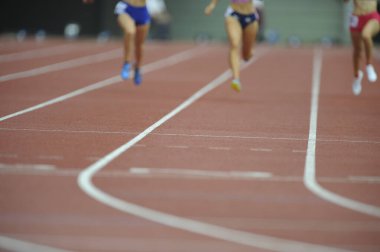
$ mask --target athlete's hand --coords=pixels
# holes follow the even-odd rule
[[[81,0],[84,2],[82,3],[89,4],[93,3],[93,1],[95,0]]]
[[[215,9],[215,5],[214,3],[210,3],[205,9],[204,11],[205,15],[211,15],[214,9]]]

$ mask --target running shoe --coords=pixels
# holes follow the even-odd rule
[[[125,63],[122,68],[121,75],[122,79],[125,80],[129,79],[130,75],[130,70],[131,66],[130,63]]]
[[[371,64],[370,64],[366,66],[366,70],[368,79],[370,82],[376,82],[377,78],[377,76],[376,72],[374,68]]]
[[[362,89],[361,82],[363,78],[363,72],[361,71],[359,71],[358,77],[355,78],[353,82],[352,89],[352,90],[355,96],[356,95],[360,95]]]
[[[239,92],[240,92],[242,88],[241,89],[241,84],[239,79],[234,79],[231,84],[231,88],[236,91]]]
[[[141,73],[139,68],[136,68],[134,74],[134,82],[136,85],[140,85],[142,81],[142,78]]]

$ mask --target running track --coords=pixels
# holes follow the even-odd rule
[[[226,65],[226,45],[196,45],[189,43],[147,43],[143,85],[136,87],[130,82],[121,82],[118,76],[121,58],[120,42],[97,44],[92,40],[71,42],[54,39],[39,44],[29,40],[19,44],[2,37],[0,43],[0,251],[125,251],[129,252],[262,251],[380,251],[380,84],[363,83],[363,94],[357,98],[351,94],[351,48],[290,48],[259,46],[252,61],[245,65],[242,73],[243,93],[235,93],[229,87],[230,74]]]

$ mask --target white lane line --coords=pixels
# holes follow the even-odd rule
[[[285,252],[289,252],[306,251],[310,252],[333,251],[337,252],[346,250],[318,245],[288,240],[262,235],[240,231],[189,219],[161,212],[128,202],[117,198],[103,191],[95,186],[92,181],[95,174],[99,172],[110,163],[148,135],[157,128],[188,107],[202,97],[223,83],[231,77],[230,70],[227,70],[218,77],[197,92],[172,111],[131,140],[113,151],[81,172],[77,179],[78,184],[82,190],[91,197],[99,202],[126,213],[134,215],[150,221],[174,228],[187,231],[206,236],[239,244],[253,247]],[[246,67],[256,61],[260,54],[256,54],[253,60],[244,66]]]
[[[380,176],[349,176],[348,179],[355,182],[357,181],[359,182],[376,183],[380,183]]]
[[[51,247],[42,245],[38,245],[33,243],[28,242],[14,239],[9,237],[1,236],[0,237],[0,248],[10,251],[25,252],[35,251],[42,252],[69,252],[68,250],[64,250]]]
[[[272,174],[267,172],[249,171],[216,171],[206,170],[184,169],[162,168],[142,168],[134,167],[129,169],[129,172],[132,174],[152,176],[157,175],[172,176],[181,177],[204,178],[214,178],[235,179],[248,179],[271,178]]]
[[[186,137],[213,138],[221,138],[242,139],[248,139],[269,140],[273,140],[294,141],[303,141],[301,142],[308,140],[308,138],[290,137],[280,137],[258,136],[250,136],[228,135],[221,135],[199,134],[192,134],[172,133],[152,133],[152,135],[166,136],[181,137]],[[317,139],[317,141],[322,142],[338,142],[347,143],[368,144],[380,144],[380,141],[366,140],[360,140],[340,139]]]
[[[4,116],[0,118],[0,122],[43,108],[75,97],[95,90],[103,88],[122,81],[121,77],[118,75],[108,79],[98,82],[83,88],[81,88],[72,92],[50,100],[39,104],[29,108]],[[168,57],[146,65],[142,67],[142,72],[145,73],[151,72],[162,68],[174,65],[181,62],[189,59],[200,53],[200,48],[196,47],[173,55]]]
[[[42,176],[63,177],[77,177],[81,170],[77,169],[61,168],[63,169],[50,169],[52,170],[47,169],[43,170],[39,169],[0,169],[0,175],[8,175],[29,176]],[[124,172],[123,176],[120,172],[114,174],[112,173],[108,174],[104,174],[103,177],[118,177],[122,176],[127,177],[131,175]]]
[[[304,150],[292,150],[293,153],[305,153],[308,151]]]
[[[208,149],[213,150],[215,150],[228,151],[232,149],[228,147],[208,147]]]
[[[272,175],[272,173],[264,174],[259,173],[254,175],[243,177],[231,177],[215,176],[211,177],[193,176],[188,176],[180,174],[151,173],[148,171],[144,171],[143,168],[138,168],[141,170],[135,170],[132,172],[121,167],[120,170],[102,171],[96,175],[99,177],[108,178],[131,178],[136,177],[143,178],[161,178],[165,179],[169,178],[182,179],[191,179],[195,180],[200,179],[231,180],[229,179],[240,180],[265,181],[270,182],[293,183],[298,183],[303,181],[303,177],[299,176],[286,176]],[[52,165],[52,167],[43,169],[24,168],[16,169],[12,168],[0,169],[0,174],[25,175],[47,176],[70,177],[78,176],[82,169],[66,168],[58,168]],[[360,185],[373,184],[380,184],[380,179],[377,177],[320,177],[319,180],[324,183],[335,184],[356,184]],[[85,158],[89,161],[97,161],[102,158]]]
[[[304,174],[304,184],[309,190],[321,198],[327,201],[345,208],[347,208],[361,213],[380,218],[380,208],[375,206],[359,202],[342,196],[327,190],[318,184],[316,177],[316,159],[315,155],[316,151],[317,127],[318,107],[318,103],[320,88],[320,80],[322,72],[322,49],[317,49],[314,53],[313,71],[311,104],[310,121],[309,135]]]
[[[242,136],[234,135],[236,136],[224,135],[210,135],[188,134],[161,133],[151,133],[151,135],[164,136],[182,137],[203,138],[219,138],[242,139],[254,139],[267,140],[290,141],[306,141],[309,139],[305,138],[280,137],[255,136]],[[77,130],[55,129],[44,129],[22,128],[12,128],[0,127],[0,131],[20,131],[43,132],[52,132],[75,133],[102,134],[124,134],[135,135],[139,132],[123,131],[108,131],[86,130]],[[344,143],[367,144],[373,144],[377,145],[380,144],[380,141],[362,140],[334,139],[317,139],[317,142],[337,142]],[[300,151],[306,152],[306,150],[298,150]]]
[[[78,67],[79,66],[93,64],[113,59],[120,57],[121,49],[115,49],[110,51],[97,54],[78,58],[70,60],[41,67],[25,71],[10,74],[6,75],[0,76],[0,82],[5,82],[11,80],[19,79],[24,78],[35,76],[61,70]]]
[[[272,149],[262,148],[250,148],[250,151],[259,152],[272,152]]]
[[[80,89],[76,90],[72,92],[53,99],[28,108],[2,117],[0,118],[0,122],[31,112],[37,110],[41,109],[46,107],[75,97],[98,89],[103,88],[121,81],[121,77],[119,76],[115,76],[108,79],[101,81]]]
[[[63,44],[65,45],[60,45],[54,46],[47,48],[38,49],[21,52],[0,55],[0,63],[7,62],[8,62],[31,59],[36,58],[40,58],[44,57],[57,55],[64,54],[68,52],[73,50],[73,44]]]
[[[64,158],[63,156],[57,155],[41,155],[37,157],[38,159],[47,160],[63,160]]]
[[[11,171],[20,170],[28,170],[45,171],[53,171],[57,168],[56,167],[52,165],[42,164],[8,164],[0,163],[0,170],[13,170]]]
[[[330,143],[337,142],[347,143],[360,144],[380,144],[380,141],[368,140],[359,140],[341,139],[317,139],[317,141],[322,142],[326,142]]]
[[[189,147],[190,146],[179,145],[176,145],[172,146],[167,146],[167,148],[178,149],[188,149]]]

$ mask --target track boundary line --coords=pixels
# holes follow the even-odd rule
[[[202,97],[222,84],[232,76],[229,68],[212,81],[195,93],[173,110],[132,139],[99,160],[81,172],[77,178],[77,182],[80,188],[88,195],[99,202],[126,213],[170,227],[221,240],[232,242],[237,244],[283,252],[310,251],[308,252],[333,251],[348,251],[346,250],[319,245],[315,245],[307,243],[288,240],[236,230],[202,222],[161,212],[125,201],[108,194],[95,186],[92,182],[93,175],[94,176],[111,162],[143,139],[160,126],[194,103]],[[257,53],[251,62],[242,67],[244,68],[257,61],[259,57]]]
[[[122,81],[121,76],[117,75],[107,79],[76,90],[74,91],[58,97],[39,104],[17,112],[4,116],[0,118],[0,122],[31,112],[37,110],[41,109],[46,107],[75,97],[95,90],[103,88]],[[194,51],[199,50],[199,46],[167,57],[143,66],[142,69],[142,73],[148,73],[159,69],[165,67],[171,66],[173,65],[189,59],[200,53]]]
[[[302,183],[304,177],[300,176],[290,176],[274,175],[266,177],[264,176],[250,176],[246,177],[238,176],[189,176],[182,174],[152,173],[137,173],[130,170],[125,172],[126,167],[118,167],[119,170],[109,171],[104,171],[97,173],[97,177],[108,178],[128,178],[165,179],[202,180],[226,180],[233,181],[238,180],[245,181],[249,180],[254,181],[265,181],[283,183]],[[58,168],[52,165],[44,164],[40,165],[26,164],[17,164],[13,165],[6,165],[0,168],[0,175],[9,174],[7,175],[27,176],[31,175],[36,176],[67,177],[77,177],[82,170],[77,168]],[[380,184],[380,177],[349,176],[350,177],[323,177],[318,178],[325,183],[336,184]],[[99,160],[101,158],[92,158],[91,161]],[[240,173],[241,171],[228,170],[233,173],[236,172]]]
[[[188,137],[199,138],[203,138],[238,139],[245,139],[267,140],[290,141],[307,141],[308,139],[307,137],[303,138],[291,137],[280,137],[258,136],[221,135],[213,135],[191,134],[186,134],[164,133],[151,133],[151,135],[162,136]],[[0,131],[18,131],[41,132],[57,132],[62,133],[85,134],[110,134],[131,135],[135,135],[139,132],[125,131],[108,131],[86,130],[75,130],[53,129],[44,129],[22,128],[10,128],[0,127]],[[367,144],[372,144],[376,145],[380,144],[380,141],[360,140],[338,139],[316,139],[317,142],[323,142],[332,143],[336,142],[341,143]]]
[[[133,167],[129,169],[129,173],[137,175],[143,175],[151,176],[158,175],[182,177],[187,178],[214,178],[237,179],[267,179],[273,177],[272,173],[259,171],[247,171],[231,170],[227,171],[209,170],[185,169],[167,168],[157,168],[137,167]]]
[[[339,206],[358,212],[375,217],[380,218],[380,208],[372,205],[367,204],[339,195],[324,188],[317,182],[316,175],[316,153],[317,131],[318,109],[319,97],[321,81],[322,67],[322,61],[323,53],[321,48],[314,50],[313,70],[312,85],[311,105],[310,118],[309,135],[307,148],[307,152],[305,160],[305,165],[303,181],[305,186],[313,193],[324,200]]]

